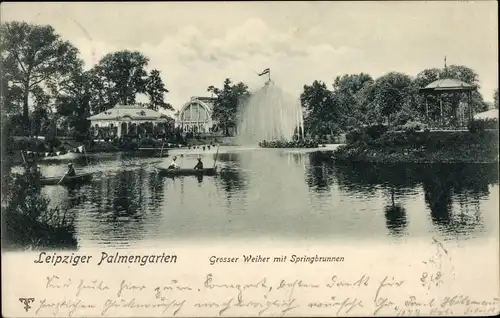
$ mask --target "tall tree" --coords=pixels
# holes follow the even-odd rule
[[[146,87],[146,93],[149,97],[149,101],[148,108],[157,111],[161,108],[173,111],[174,109],[171,104],[164,102],[164,95],[169,92],[165,87],[165,86],[160,75],[160,71],[153,69],[150,74],[147,80]]]
[[[91,70],[94,77],[94,81],[100,94],[100,102],[96,108],[103,110],[113,107],[118,103],[126,105],[135,104],[137,93],[146,93],[146,87],[148,76],[146,69],[149,59],[139,52],[125,50],[108,54],[101,59],[98,64]]]
[[[248,86],[241,82],[233,85],[229,78],[226,78],[223,85],[223,88],[217,88],[213,86],[209,86],[206,90],[216,96],[212,117],[225,132],[225,135],[229,135],[229,127],[236,127],[236,118],[239,105],[251,95],[248,90]]]
[[[62,79],[69,74],[82,67],[82,62],[78,57],[78,51],[72,44],[67,41],[63,41],[51,26],[47,25],[41,25],[29,24],[25,22],[8,22],[0,26],[0,41],[1,61],[3,68],[3,80],[9,82],[9,87],[14,87],[21,91],[23,120],[25,128],[29,128],[29,106],[30,96],[35,88],[43,85],[50,86],[51,82],[56,82]]]
[[[319,81],[315,81],[310,85],[304,85],[304,90],[301,94],[300,98],[302,107],[305,107],[304,125],[305,131],[312,134],[321,136],[329,134],[334,135],[340,132],[339,122],[340,108],[338,107],[339,103],[332,91],[329,91],[325,83]]]
[[[90,110],[92,98],[94,97],[94,91],[92,85],[92,75],[90,72],[74,73],[62,86],[59,94],[56,99],[56,107],[59,115],[66,117],[66,121],[73,134],[74,138],[80,141],[86,139],[90,127],[90,123],[87,119],[90,115]]]
[[[364,73],[353,74],[352,75],[346,74],[342,76],[338,76],[335,80],[333,86],[333,93],[335,96],[334,100],[339,103],[338,107],[340,111],[339,124],[342,130],[346,130],[350,127],[356,126],[360,122],[361,122],[365,112],[361,109],[361,105],[358,101],[357,95],[364,87],[373,83],[372,77],[368,74]]]
[[[391,116],[401,110],[405,104],[409,102],[409,91],[411,88],[412,79],[407,75],[402,73],[392,72],[377,79],[373,85],[373,96],[375,104],[374,105],[379,109],[381,114],[386,118],[389,125],[391,124]]]

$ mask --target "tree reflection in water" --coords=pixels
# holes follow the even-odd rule
[[[241,169],[241,158],[240,154],[234,153],[219,153],[217,159],[219,161],[225,163],[225,168],[222,170],[220,170],[217,176],[217,183],[222,184],[223,187],[227,194],[228,199],[230,199],[232,194],[236,191],[243,190],[246,186],[245,180]]]
[[[404,207],[394,202],[394,193],[414,191],[421,183],[426,203],[430,211],[430,218],[433,224],[441,231],[447,233],[460,233],[470,231],[483,226],[479,208],[479,200],[489,195],[489,185],[498,183],[498,166],[494,164],[468,164],[464,165],[450,164],[380,164],[358,163],[336,163],[334,169],[336,178],[340,188],[352,192],[368,195],[374,195],[377,188],[389,189],[391,193],[391,205],[385,207],[385,213],[387,228],[392,233],[401,233],[407,225],[406,213]],[[454,201],[459,203],[458,207],[453,209]]]
[[[390,191],[391,195],[391,204],[386,206],[384,210],[385,212],[386,224],[387,228],[392,235],[399,236],[403,234],[406,230],[408,222],[407,223],[406,211],[403,206],[395,202],[395,191],[392,187]]]
[[[489,194],[488,184],[498,183],[498,166],[486,164],[464,165],[460,165],[438,164],[421,172],[426,204],[429,208],[432,221],[441,231],[448,233],[460,233],[468,231],[482,225],[482,220],[479,208],[479,199]],[[458,199],[459,207],[458,212],[453,210],[453,199]],[[472,211],[468,208],[473,207]]]
[[[330,191],[330,188],[334,181],[333,177],[334,163],[331,159],[331,152],[314,152],[309,154],[309,165],[307,165],[305,177],[306,178],[306,182],[311,189],[318,192],[326,192]]]
[[[104,235],[115,238],[121,238],[124,245],[130,240],[141,240],[144,236],[144,219],[148,208],[152,207],[156,209],[157,205],[145,204],[146,197],[150,199],[152,191],[148,191],[148,186],[144,179],[145,169],[138,169],[131,171],[124,170],[106,176],[102,181],[100,188],[93,188],[93,196],[90,200],[95,210],[94,214],[97,222],[92,222],[93,226],[102,227],[107,230],[92,229],[92,231],[98,231]],[[143,192],[147,190],[147,195]]]

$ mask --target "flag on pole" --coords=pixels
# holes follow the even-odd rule
[[[270,72],[270,68],[266,68],[262,73],[258,74],[258,76],[262,76],[263,75],[271,73]]]
[[[78,149],[80,152],[83,152],[83,146],[79,146]]]

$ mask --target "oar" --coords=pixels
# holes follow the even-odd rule
[[[23,152],[21,149],[21,154],[24,164],[27,165],[27,163]]]
[[[65,178],[68,172],[67,171],[59,181],[57,184],[58,185],[59,185],[61,181]]]
[[[219,153],[220,144],[219,144],[217,149],[215,157],[214,162],[213,168],[215,168],[216,163],[217,159],[218,151]]]
[[[84,144],[83,146],[82,144],[82,149],[84,153],[84,155],[86,159],[87,167],[89,164],[89,163],[85,148]]]

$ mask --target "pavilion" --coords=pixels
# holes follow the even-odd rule
[[[437,97],[439,101],[440,109],[440,122],[443,126],[443,105],[442,94],[452,94],[458,96],[460,98],[462,94],[467,94],[467,104],[466,109],[458,107],[458,114],[453,114],[458,118],[461,123],[465,123],[466,111],[468,119],[472,119],[473,114],[471,102],[472,97],[472,93],[477,90],[477,87],[475,86],[456,79],[447,78],[443,78],[433,82],[429,84],[425,87],[420,89],[420,92],[425,95],[426,111],[426,117],[429,121],[429,110],[427,96],[429,95],[433,95]]]
[[[94,135],[103,135],[120,137],[131,133],[137,135],[139,126],[144,126],[148,130],[152,132],[158,124],[168,122],[169,116],[150,109],[145,108],[140,105],[117,105],[117,106],[90,117],[88,119],[91,123],[91,127],[94,131]]]

